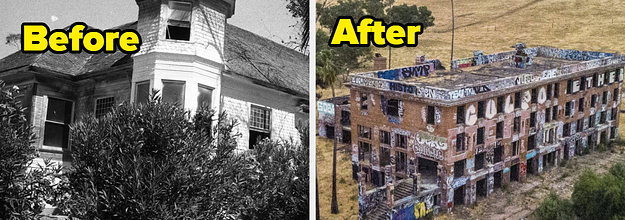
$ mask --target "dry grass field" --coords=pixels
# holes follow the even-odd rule
[[[467,0],[454,0],[455,22],[454,59],[470,57],[474,50],[481,50],[486,54],[512,50],[511,46],[518,42],[524,42],[528,46],[544,45],[570,49],[625,53],[625,1],[615,0],[532,0],[528,1],[494,0],[471,1]],[[426,29],[419,39],[419,45],[414,48],[392,48],[392,68],[413,65],[415,55],[426,55],[428,59],[438,59],[448,68],[450,63],[452,26],[450,1],[432,0],[396,0],[396,4],[416,4],[420,6],[427,6],[435,18],[435,26]],[[338,195],[341,215],[331,215],[329,210],[331,186],[331,178],[322,175],[331,175],[331,149],[323,146],[331,142],[317,138],[317,152],[320,198],[322,219],[349,219],[350,216],[357,215],[357,200],[348,200],[356,191],[357,185],[351,179],[351,165],[349,160],[339,160],[339,174],[345,171],[348,175],[345,179],[349,184],[339,184]],[[337,83],[337,96],[349,94],[349,90]],[[332,96],[330,90],[317,89],[324,99]],[[375,51],[388,58],[388,48],[376,48]],[[366,67],[351,72],[360,72],[372,70],[372,61]],[[319,162],[319,153],[330,155],[325,157],[325,161]],[[625,134],[625,128],[618,129],[621,136]],[[620,117],[621,123],[625,121],[625,117]],[[351,187],[345,190],[339,187]],[[350,192],[345,195],[340,192]],[[342,168],[349,169],[342,172]],[[351,212],[351,215],[344,212]]]

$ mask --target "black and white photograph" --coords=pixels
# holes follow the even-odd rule
[[[0,35],[4,41],[0,46],[0,187],[0,219],[309,219],[309,107],[309,0],[303,0],[141,0],[89,1],[29,0],[5,2],[0,10]]]

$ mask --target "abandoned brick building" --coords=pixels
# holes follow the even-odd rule
[[[411,203],[417,211],[417,205],[427,213],[433,209],[449,211],[454,205],[469,204],[492,193],[494,189],[513,181],[525,181],[528,175],[537,174],[565,160],[617,137],[621,86],[625,56],[618,54],[561,49],[543,46],[528,48],[520,42],[513,51],[488,55],[476,50],[473,57],[452,61],[452,70],[435,70],[428,62],[410,67],[351,74],[349,106],[350,110],[353,177],[372,184],[378,188],[360,193],[361,216],[382,205],[394,215],[412,210],[410,204],[396,207],[391,193],[379,198],[390,184],[400,188],[404,180],[419,181],[417,185],[433,187],[438,190],[429,190],[435,195],[424,197],[418,189],[413,191],[419,198]],[[432,201],[419,201],[424,198]]]
[[[238,120],[239,124],[234,130],[242,135],[238,139],[239,150],[248,149],[261,137],[299,140],[296,125],[298,121],[305,124],[308,119],[308,56],[250,32],[229,24],[225,21],[234,14],[235,0],[136,0],[138,7],[138,21],[122,25],[113,29],[136,29],[141,36],[143,43],[139,52],[133,55],[128,55],[121,52],[96,54],[80,53],[55,54],[50,52],[39,54],[14,53],[0,60],[0,80],[20,88],[22,101],[29,111],[28,120],[32,122],[37,139],[35,144],[40,150],[40,157],[71,164],[70,151],[69,124],[88,114],[100,117],[105,114],[114,106],[124,102],[138,103],[148,101],[148,93],[154,89],[159,90],[163,101],[179,103],[183,107],[193,112],[201,105],[209,105],[212,109],[226,112],[230,117]]]

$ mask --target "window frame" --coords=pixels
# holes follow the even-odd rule
[[[69,125],[74,121],[75,113],[75,105],[76,105],[75,101],[69,99],[56,97],[52,97],[47,95],[44,95],[46,101],[45,105],[46,111],[43,117],[43,125],[40,131],[41,137],[41,149],[53,150],[58,151],[71,150],[71,140],[70,136],[71,136],[69,129]],[[45,134],[47,123],[50,123],[58,125],[67,126],[68,128],[67,137],[67,146],[63,146],[59,147],[45,144]],[[50,99],[54,99],[62,101],[71,103],[70,116],[69,122],[67,124],[54,121],[48,119],[49,103]]]
[[[115,96],[103,96],[99,98],[94,98],[94,102],[93,104],[94,106],[93,111],[94,117],[99,118],[102,116],[103,116],[110,112],[113,107],[114,107],[116,103],[115,100]],[[98,101],[106,99],[110,99],[108,98],[112,98],[113,100],[109,110],[103,113],[101,114],[103,115],[98,115]]]

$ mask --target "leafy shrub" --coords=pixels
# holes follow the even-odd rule
[[[543,201],[538,208],[534,211],[534,215],[536,219],[543,220],[555,220],[560,219],[565,220],[574,219],[573,209],[573,205],[571,203],[568,199],[561,199],[555,192],[551,191],[547,197]]]
[[[4,82],[0,81],[0,152],[2,152],[0,159],[0,219],[36,219],[47,201],[53,201],[55,197],[56,177],[60,172],[62,167],[56,166],[48,160],[36,167],[29,168],[37,153],[34,145],[32,145],[34,138],[31,127],[26,119],[25,108],[21,107],[21,103],[16,97],[19,92],[17,87],[9,88],[5,88]]]
[[[625,192],[625,165],[619,163],[612,166],[606,174],[599,176],[590,171],[584,172],[574,186],[574,190],[572,196],[576,215],[583,219],[607,219],[625,217]]]
[[[227,120],[225,114],[220,114],[215,124],[212,119],[215,114],[202,108],[193,118],[188,111],[181,109],[172,104],[161,103],[155,98],[147,104],[130,105],[124,104],[114,109],[107,115],[99,119],[89,116],[71,126],[73,166],[63,189],[68,193],[58,207],[71,216],[83,219],[204,219],[208,218],[229,219],[236,218],[243,196],[238,189],[240,185],[246,184],[247,175],[251,172],[241,155],[235,153],[236,143],[232,132],[235,122]]]

